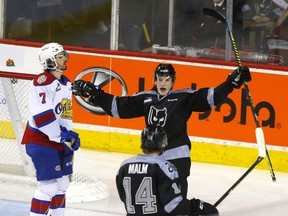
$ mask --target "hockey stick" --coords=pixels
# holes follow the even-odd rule
[[[258,156],[257,160],[253,163],[251,167],[238,179],[218,200],[214,205],[216,207],[229,195],[232,190],[236,188],[249,173],[265,158],[261,157]]]
[[[265,158],[258,156],[257,160],[253,163],[251,167],[238,179],[227,191],[227,192],[222,195],[214,205],[216,207],[229,195],[232,190],[236,188],[249,173]]]
[[[274,182],[276,181],[276,177],[273,168],[267,148],[265,143],[263,130],[260,126],[259,122],[252,99],[251,95],[247,82],[244,82],[244,86],[247,96],[248,102],[252,112],[255,124],[256,124],[256,128],[255,130],[257,143],[259,144],[260,141],[264,143],[267,159],[267,160],[269,167],[271,177]],[[212,9],[208,8],[203,8],[203,14],[211,16],[219,20],[224,24],[226,25],[228,34],[229,34],[230,40],[233,47],[234,53],[239,67],[242,66],[241,60],[240,57],[232,31],[229,23],[227,19],[220,13]]]
[[[258,148],[258,157],[257,159],[245,173],[229,188],[218,200],[214,205],[216,208],[230,193],[231,192],[236,188],[250,172],[266,157],[266,151],[264,138],[265,137],[260,135],[257,139],[259,145]],[[262,128],[257,128],[256,131],[256,136],[260,134],[262,133],[257,131]]]

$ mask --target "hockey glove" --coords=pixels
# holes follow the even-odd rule
[[[96,86],[90,82],[82,80],[76,80],[72,85],[72,93],[77,96],[82,96],[87,98],[91,100],[91,99],[93,100],[98,96],[102,94],[103,92],[99,86]]]
[[[245,66],[240,66],[242,67],[239,67],[235,70],[228,76],[227,81],[231,83],[234,89],[235,88],[240,88],[244,82],[248,82],[252,80],[249,68]]]
[[[194,199],[191,199],[192,211],[192,215],[195,216],[219,216],[219,212],[218,212],[217,208],[210,204],[202,201],[203,200],[196,199],[192,198]]]
[[[79,149],[80,145],[80,141],[79,134],[71,130],[68,131],[65,127],[60,126],[62,133],[61,131],[61,135],[60,133],[61,138],[60,142],[64,144],[67,149],[73,151],[77,151]]]

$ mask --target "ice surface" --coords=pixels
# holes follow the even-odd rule
[[[218,208],[221,216],[273,216],[286,215],[288,208],[288,173],[276,172],[277,183],[272,181],[270,175],[267,164],[267,170],[254,169],[219,205]],[[81,215],[90,216],[114,216],[125,215],[124,205],[120,200],[117,193],[115,182],[115,176],[122,161],[132,155],[109,152],[103,152],[87,150],[83,150],[85,157],[89,162],[88,164],[99,178],[108,186],[110,195],[108,198],[99,201],[86,203],[67,203],[67,206],[65,215],[70,216],[77,216]],[[211,164],[192,162],[191,174],[189,178],[189,186],[188,197],[191,198],[195,197],[214,204],[242,175],[248,168],[244,168]],[[34,186],[24,185],[15,185],[15,183],[4,182],[0,182],[0,216],[29,216],[30,201],[35,190]],[[265,158],[261,163],[267,163]]]

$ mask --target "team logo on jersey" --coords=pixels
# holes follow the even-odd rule
[[[44,83],[47,79],[47,76],[46,75],[42,75],[37,79],[37,83],[40,84]]]
[[[165,107],[162,109],[158,109],[153,106],[151,106],[149,111],[148,118],[148,124],[151,125],[159,126],[164,127],[166,123],[167,117],[167,108]]]
[[[169,166],[167,167],[168,171],[172,173],[172,172],[176,172],[177,170],[175,166],[173,164],[169,163],[165,163],[166,166]]]
[[[147,103],[152,102],[152,97],[147,97],[146,99],[145,97],[144,104]]]
[[[56,113],[63,119],[73,120],[72,119],[72,113],[73,115],[72,108],[72,101],[71,99],[63,98],[60,103],[59,102],[55,108],[55,113]]]
[[[181,192],[181,190],[179,186],[175,183],[174,184],[173,182],[172,187],[174,190],[175,195],[176,194],[180,194]]]
[[[67,168],[68,166],[72,166],[73,164],[73,162],[71,161],[69,162],[66,163]]]

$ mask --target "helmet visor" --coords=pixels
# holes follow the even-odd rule
[[[54,56],[56,57],[63,56],[68,59],[69,57],[68,53],[64,50],[63,51],[59,53],[56,55]]]
[[[165,73],[167,74],[156,74],[156,80],[161,82],[165,81],[163,82],[168,82],[172,80],[172,79],[169,74]]]

